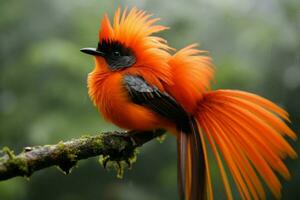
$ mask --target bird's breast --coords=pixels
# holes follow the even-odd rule
[[[91,98],[105,119],[111,122],[121,128],[132,130],[151,130],[159,128],[169,128],[172,124],[166,120],[147,108],[143,106],[133,103],[124,84],[123,77],[122,73],[113,73],[103,79],[99,74],[95,73],[91,73],[88,80],[89,93]]]

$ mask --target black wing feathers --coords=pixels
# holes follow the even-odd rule
[[[176,100],[169,95],[165,92],[161,92],[156,86],[150,86],[141,76],[126,75],[124,78],[125,85],[133,102],[137,104],[142,105],[149,108],[153,111],[166,118],[174,122],[180,127],[177,127],[185,132],[189,132],[190,128],[189,127],[189,120],[190,118],[185,111],[176,101]]]

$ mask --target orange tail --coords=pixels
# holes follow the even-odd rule
[[[286,179],[290,179],[290,173],[282,160],[287,156],[292,158],[296,158],[297,154],[283,136],[287,136],[295,140],[296,135],[285,123],[281,118],[289,122],[288,113],[268,100],[256,95],[246,92],[231,90],[218,90],[206,93],[200,104],[199,111],[196,115],[197,121],[205,155],[206,151],[204,139],[206,138],[215,156],[223,181],[228,199],[232,199],[232,195],[231,190],[223,164],[221,155],[225,161],[240,194],[242,199],[265,199],[265,193],[260,179],[258,175],[260,175],[277,199],[281,197],[281,184],[275,172],[277,172]],[[205,158],[206,166],[206,170],[207,195],[209,199],[213,198],[208,162],[207,158]]]

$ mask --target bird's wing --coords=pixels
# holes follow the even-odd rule
[[[159,90],[158,88],[147,83],[142,77],[135,75],[126,75],[123,80],[129,95],[134,103],[144,106],[150,109],[161,116],[166,118],[172,121],[178,125],[180,129],[185,130],[189,124],[189,117],[185,110],[176,102],[176,100],[167,93]]]
[[[180,199],[203,199],[206,177],[205,171],[204,154],[202,144],[195,120],[190,116],[186,112],[182,107],[174,98],[167,93],[159,90],[158,88],[149,84],[140,76],[126,75],[124,78],[124,82],[129,94],[129,95],[134,103],[147,107],[156,113],[174,122],[177,126],[178,132],[179,132],[177,141],[178,149],[178,175],[180,195]]]

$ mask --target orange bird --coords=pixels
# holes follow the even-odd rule
[[[99,33],[99,42],[97,48],[84,48],[80,50],[95,57],[95,69],[89,74],[88,81],[89,95],[106,120],[124,129],[145,131],[164,128],[177,136],[179,194],[181,199],[189,200],[208,199],[213,199],[213,191],[207,150],[209,145],[218,165],[228,200],[233,198],[224,163],[226,163],[229,171],[242,199],[266,199],[262,181],[264,181],[276,198],[281,198],[281,185],[277,173],[287,179],[291,176],[286,166],[282,160],[288,156],[296,159],[297,154],[284,137],[287,136],[296,140],[296,134],[286,125],[285,121],[290,122],[287,112],[270,101],[257,95],[242,91],[234,90],[210,90],[210,83],[214,76],[214,69],[210,56],[204,55],[205,51],[198,50],[196,44],[189,45],[172,55],[173,50],[164,39],[153,34],[168,28],[157,24],[158,18],[153,18],[144,11],[133,8],[122,11],[117,9],[112,24],[106,14],[102,21]]]

